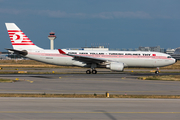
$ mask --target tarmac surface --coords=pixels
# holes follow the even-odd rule
[[[76,73],[81,74],[85,73],[88,68],[73,68],[75,67],[67,68],[14,68],[10,67],[8,68],[4,68],[0,70],[1,72],[5,71],[3,72],[15,72],[20,71],[35,72],[52,72],[52,71],[66,74],[69,73],[67,74],[72,73]],[[129,69],[125,68],[124,70],[125,72],[130,71],[130,72],[132,71],[136,72],[134,71],[145,71],[147,72],[154,71],[157,69],[155,68],[142,68],[138,69],[128,68]],[[109,74],[114,73],[123,73],[121,72],[113,72],[108,69],[101,68],[97,68],[98,73],[102,73],[103,74],[107,73],[107,74],[111,73]],[[178,69],[160,69],[160,71],[165,72],[180,72],[180,70]]]
[[[131,73],[102,73],[100,74],[45,74],[41,75],[29,74],[16,74],[0,75],[0,78],[19,79],[17,82],[9,83],[0,83],[0,93],[44,93],[65,94],[95,94],[93,93],[100,94],[104,94],[108,91],[110,94],[114,94],[141,95],[180,95],[180,82],[178,81],[169,81],[147,80],[140,80],[136,78],[139,76],[156,75],[153,73],[137,73],[139,74]],[[169,74],[173,74],[171,73],[160,73],[159,75]],[[178,74],[180,73],[176,73],[174,74]]]
[[[33,120],[71,120],[80,120],[84,119],[93,120],[179,120],[180,116],[180,99],[126,99],[104,98],[49,98],[0,98],[0,119],[3,120],[28,120],[26,119]]]
[[[178,120],[180,117],[180,99],[143,99],[99,98],[28,98],[0,97],[0,120],[7,120],[11,119],[16,120],[60,120],[81,120],[85,119],[92,120],[137,120],[170,120]],[[111,94],[115,94],[140,95],[180,95],[180,81],[169,81],[147,80],[140,80],[136,78],[139,76],[143,76],[156,75],[153,73],[125,73],[111,72],[107,70],[101,69],[98,72],[98,74],[84,74],[85,69],[55,69],[55,71],[62,72],[67,72],[63,74],[1,74],[0,78],[17,79],[17,82],[9,83],[0,83],[0,93],[38,93],[42,94],[44,93],[67,94],[105,94],[107,91]],[[34,69],[23,69],[32,72],[50,72],[54,70],[54,69]],[[179,73],[161,73],[158,75],[168,75],[173,74],[179,75]]]

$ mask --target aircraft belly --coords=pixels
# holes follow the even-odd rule
[[[157,59],[154,64],[154,66],[159,67],[161,67],[169,65],[174,64],[174,61],[170,60],[166,60],[165,58],[165,60],[159,59]]]
[[[125,67],[154,67],[155,65],[154,66],[155,61],[151,59],[135,59],[131,58],[125,59],[127,58],[122,58],[117,61],[119,62],[123,62],[125,65]]]
[[[73,63],[72,64],[76,66],[85,67],[87,67],[88,66],[87,63],[79,61],[73,61]],[[89,66],[89,67],[90,67],[91,66]]]
[[[51,64],[60,65],[72,65],[72,58],[70,57],[59,57],[45,56],[38,55],[28,54],[26,57],[31,59],[43,62]]]
[[[144,62],[144,67],[154,67],[154,60],[152,59],[145,59]]]
[[[129,59],[124,62],[129,66],[127,67],[142,67],[146,65],[147,68],[149,66],[145,64],[145,63],[149,62],[144,60],[144,59]]]
[[[64,58],[60,61],[64,61],[66,65],[72,65],[72,57],[67,57],[65,58]],[[59,59],[61,59],[60,57]]]
[[[143,58],[139,59],[129,58],[119,58],[121,59],[115,58],[116,59],[112,58],[111,59],[107,59],[115,62],[119,62],[124,63],[124,67],[160,67],[170,65],[174,63],[174,61],[173,60],[161,59],[156,59],[146,58],[148,59]],[[32,59],[43,62],[56,65],[68,66],[72,66],[72,65],[84,67],[89,67],[88,64],[87,64],[83,62],[74,60],[73,57],[59,57],[47,56],[31,54],[29,54],[25,57]]]
[[[172,61],[168,61],[160,59],[121,59],[117,61],[122,62],[125,64],[125,67],[159,67],[166,66],[172,64]]]
[[[71,59],[73,58],[69,57],[56,57],[52,58],[55,60],[53,61],[52,62],[56,65],[60,65],[65,66],[72,65],[72,60]]]

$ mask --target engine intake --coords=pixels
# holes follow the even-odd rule
[[[106,65],[106,68],[110,68],[108,69],[116,71],[121,71],[121,73],[124,69],[124,63],[117,62],[113,62],[108,65]]]

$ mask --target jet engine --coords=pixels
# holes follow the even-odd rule
[[[109,68],[110,70],[119,71],[123,71],[124,69],[124,63],[118,62],[113,62],[108,65],[106,65],[106,68]]]

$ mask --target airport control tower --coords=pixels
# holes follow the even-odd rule
[[[54,48],[54,39],[56,39],[56,37],[55,32],[50,32],[48,37],[50,40],[50,49],[53,50]]]

